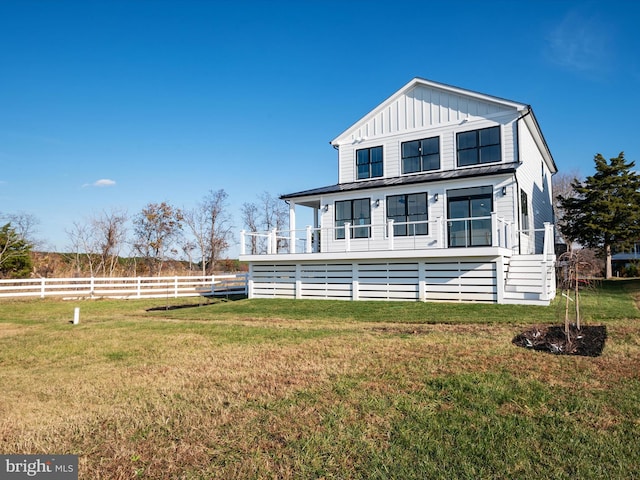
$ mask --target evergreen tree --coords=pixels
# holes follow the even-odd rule
[[[566,237],[587,247],[600,249],[606,259],[606,278],[611,278],[612,274],[611,262],[612,248],[623,248],[640,239],[640,176],[633,170],[635,162],[625,162],[623,151],[618,156],[607,162],[601,154],[597,154],[594,158],[596,173],[588,177],[582,182],[576,180],[572,183],[573,195],[559,196],[560,205],[564,211],[564,223],[559,227]]]
[[[28,277],[31,272],[32,266],[31,255],[30,257],[31,246],[24,238],[17,233],[9,222],[0,228],[0,277],[9,278],[23,278]]]

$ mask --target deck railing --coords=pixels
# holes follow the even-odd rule
[[[487,246],[514,248],[515,242],[513,224],[494,213],[489,216],[449,219],[439,217],[434,220],[407,222],[395,222],[391,220],[382,224],[363,224],[353,225],[345,222],[344,226],[318,227],[308,226],[304,229],[253,232],[241,231],[240,248],[240,255],[311,253],[370,251],[409,250],[456,247]],[[456,234],[455,242],[452,242],[452,232]]]
[[[244,273],[225,275],[152,277],[123,277],[117,278],[105,277],[83,278],[46,278],[32,279],[0,280],[0,297],[54,297],[79,298],[83,297],[94,298],[172,298],[196,296],[220,296],[236,294],[247,294],[248,275]]]

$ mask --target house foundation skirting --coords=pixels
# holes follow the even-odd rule
[[[372,261],[297,262],[273,264],[263,263],[250,263],[249,298],[331,299],[352,300],[446,301],[452,301],[500,303],[502,296],[503,272],[497,272],[497,264],[502,271],[502,263],[493,258],[467,258],[458,261],[450,259],[412,259],[389,261]]]

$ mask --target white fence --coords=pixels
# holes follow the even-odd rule
[[[53,278],[0,280],[0,298],[7,297],[51,297],[76,298],[80,297],[97,298],[118,298],[125,299],[148,298],[172,298],[196,296],[220,296],[242,294],[247,294],[248,274],[234,274],[227,275],[155,277],[85,278]]]

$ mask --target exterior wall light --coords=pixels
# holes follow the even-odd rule
[[[507,190],[506,186],[503,186],[501,190],[502,196],[506,196],[507,192]]]
[[[378,199],[377,198],[375,202],[375,206],[377,209],[380,205],[380,200]]]
[[[434,201],[437,202],[439,197],[438,193],[435,193],[434,196]]]

